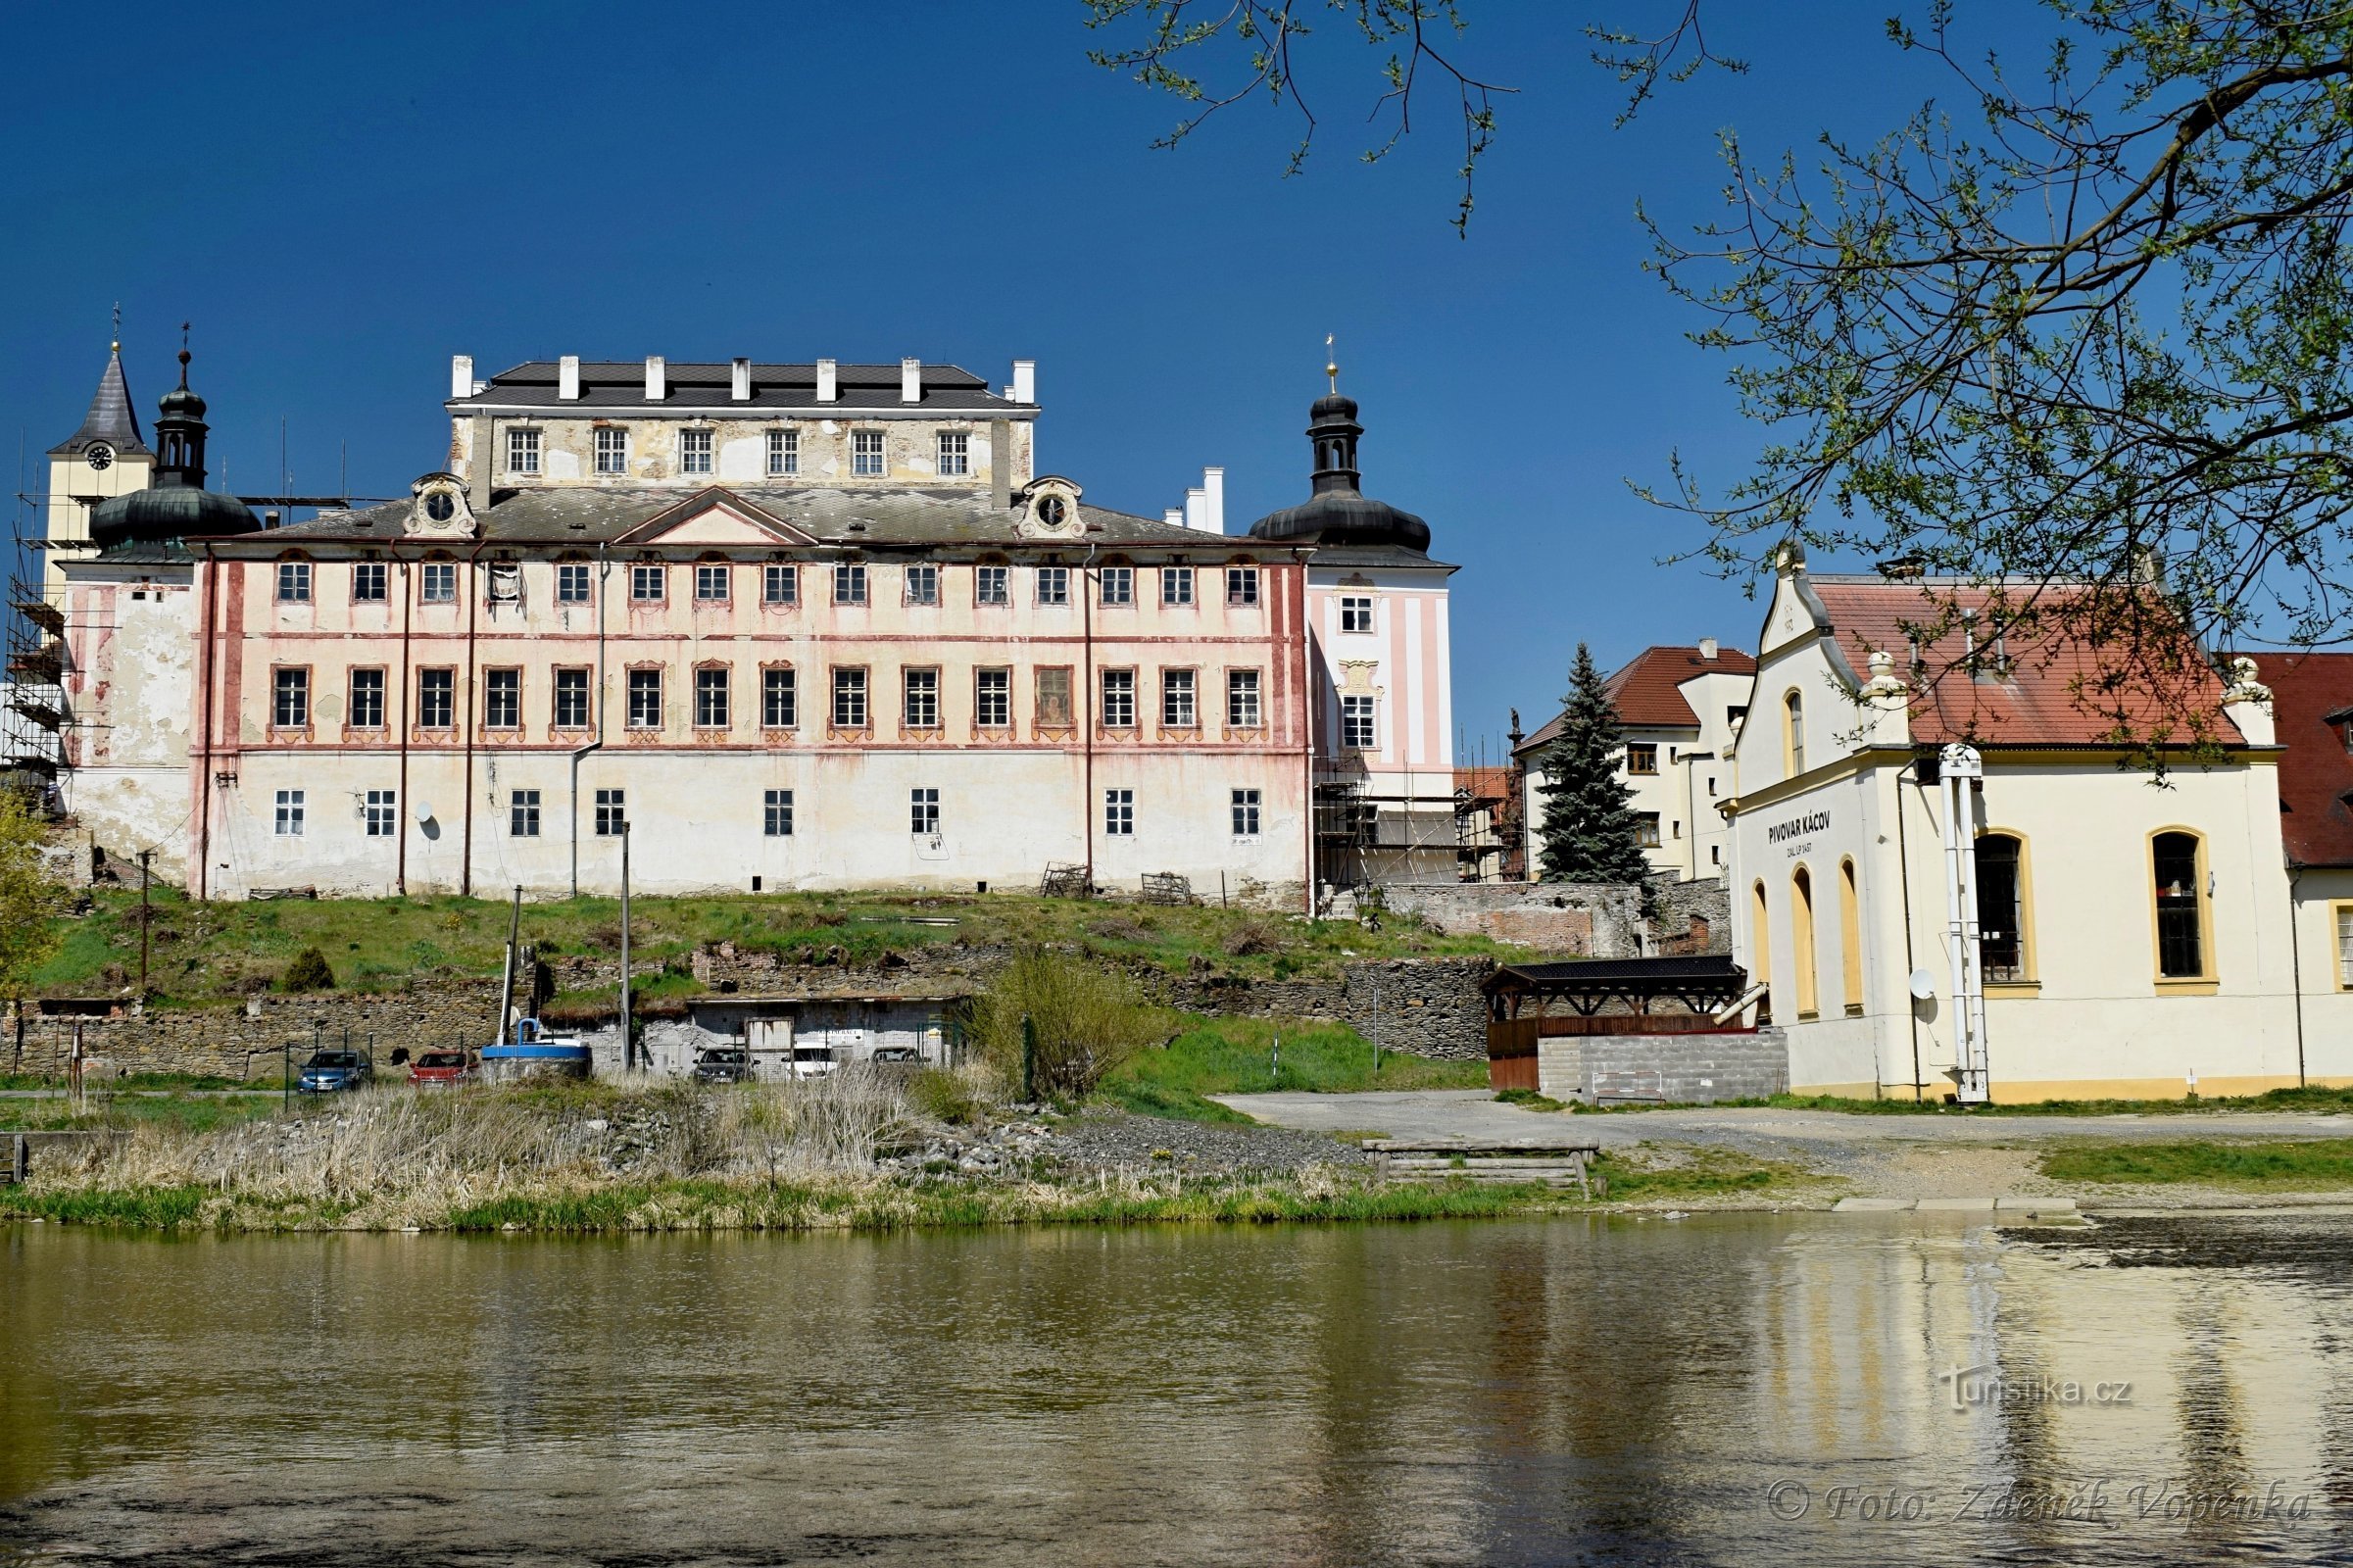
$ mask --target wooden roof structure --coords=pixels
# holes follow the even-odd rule
[[[1692,1013],[1710,1013],[1740,998],[1748,988],[1747,974],[1727,955],[1579,960],[1515,964],[1499,967],[1482,984],[1493,1020],[1516,1019],[1532,1002],[1540,1012],[1560,1002],[1581,1016],[1593,1016],[1615,1001],[1638,1014],[1648,1014],[1657,1000],[1671,999]]]

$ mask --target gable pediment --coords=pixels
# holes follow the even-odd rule
[[[714,548],[807,546],[817,543],[812,535],[732,492],[714,487],[702,491],[645,520],[620,536],[619,543],[636,545],[664,544]]]

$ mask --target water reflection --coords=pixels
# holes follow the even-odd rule
[[[1052,1563],[1720,1561],[2144,1561],[2335,1554],[2353,1500],[2342,1215],[2112,1222],[2093,1233],[2002,1233],[1984,1226],[1795,1216],[1313,1229],[1056,1230],[919,1238],[711,1238],[578,1242],[394,1237],[143,1240],[40,1226],[0,1232],[7,1348],[0,1393],[0,1561],[730,1563],[826,1560]]]

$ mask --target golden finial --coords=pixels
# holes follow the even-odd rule
[[[111,352],[120,352],[120,331],[121,310],[120,302],[116,302],[113,309],[112,318]]]
[[[1334,340],[1333,334],[1326,335],[1327,358],[1326,372],[1330,380],[1330,389],[1333,394],[1337,394],[1337,365],[1333,350]]]

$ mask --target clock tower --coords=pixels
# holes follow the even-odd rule
[[[45,533],[50,548],[42,575],[44,596],[55,603],[62,583],[57,567],[60,555],[90,539],[90,514],[100,503],[119,495],[143,489],[151,484],[157,460],[142,438],[120,361],[120,341],[116,341],[85,419],[73,435],[49,451],[50,467]]]

